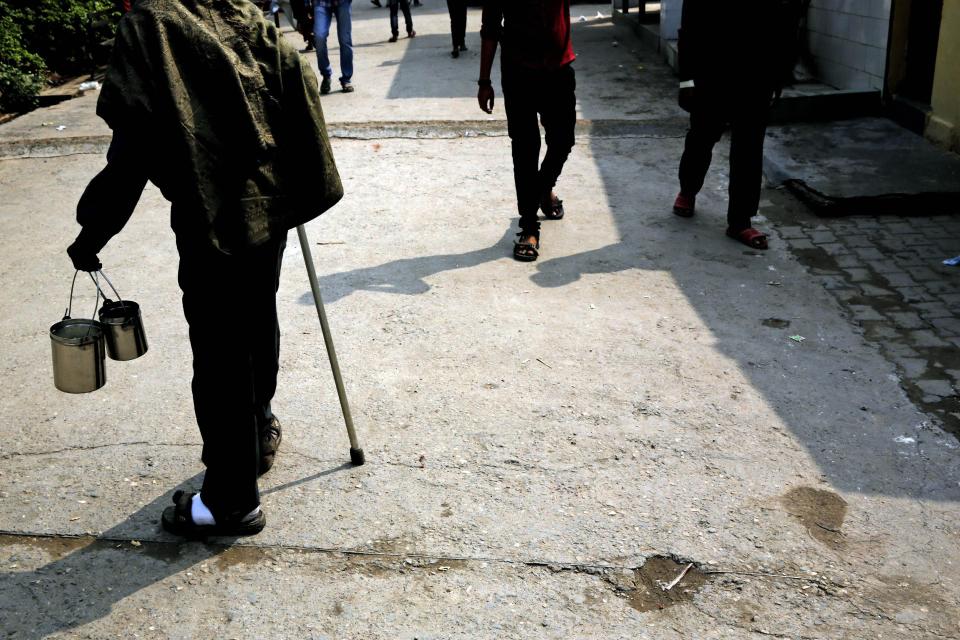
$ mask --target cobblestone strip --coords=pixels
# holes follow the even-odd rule
[[[866,339],[878,345],[882,353],[896,365],[904,389],[915,404],[940,419],[947,430],[960,437],[960,267],[943,266],[943,260],[960,254],[960,215],[927,217],[873,216],[824,219],[815,217],[801,204],[784,192],[772,192],[770,205],[763,208],[762,213],[772,221],[779,235],[814,277],[837,298],[863,330]]]

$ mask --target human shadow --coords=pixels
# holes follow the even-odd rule
[[[494,244],[488,247],[462,253],[440,254],[399,259],[379,265],[326,275],[319,279],[325,303],[331,304],[344,298],[356,291],[365,291],[403,295],[420,295],[429,292],[431,288],[426,279],[438,273],[470,268],[508,256],[513,231],[509,228]],[[308,291],[299,298],[298,303],[305,305],[314,305],[312,294]]]
[[[670,211],[679,184],[675,176],[684,128],[676,130],[675,158],[665,167],[651,161],[642,147],[654,143],[593,136],[589,141],[619,240],[603,247],[556,257],[547,255],[537,262],[531,281],[540,287],[564,287],[595,274],[611,274],[633,270],[668,273],[714,339],[714,350],[736,366],[813,460],[828,481],[839,490],[868,494],[903,496],[921,500],[960,501],[960,463],[942,454],[937,474],[931,471],[932,459],[914,460],[896,444],[895,437],[910,433],[910,442],[926,437],[916,429],[922,418],[909,425],[894,424],[883,412],[899,410],[898,405],[873,397],[861,381],[856,388],[862,400],[854,405],[841,380],[865,374],[856,370],[860,359],[845,351],[806,353],[785,347],[798,329],[776,331],[764,325],[766,306],[785,304],[773,293],[783,284],[772,270],[778,255],[749,249],[724,236],[726,193],[718,193],[717,179],[727,171],[727,139],[717,146],[713,167],[695,219],[680,219]],[[787,311],[808,336],[816,334],[823,319],[799,300],[786,303]],[[642,67],[657,65],[653,52],[640,50],[637,55]],[[581,101],[584,119],[592,120],[594,102]],[[661,85],[662,96],[675,96],[675,82]],[[592,76],[581,76],[579,90],[591,91]],[[619,26],[609,25],[620,41],[632,37]],[[559,193],[571,185],[560,178]],[[662,148],[647,147],[651,153],[663,153]],[[873,413],[875,403],[885,408]]]
[[[21,640],[36,640],[72,630],[110,615],[114,605],[144,589],[229,553],[237,538],[217,537],[202,541],[190,541],[167,534],[160,529],[159,519],[163,509],[171,504],[172,490],[162,494],[123,521],[95,538],[33,537],[14,535],[0,536],[3,547],[24,546],[31,549],[25,555],[44,553],[57,558],[34,570],[0,572],[0,619],[3,637],[12,637]],[[348,469],[351,465],[346,464],[262,491],[264,495],[282,491]],[[197,491],[203,479],[201,473],[184,481],[179,488],[189,491]]]

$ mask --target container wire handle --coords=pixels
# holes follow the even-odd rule
[[[116,296],[121,306],[124,306],[124,302],[121,296],[117,290],[107,276],[103,270],[100,270],[96,273],[100,276],[102,276]],[[105,301],[108,300],[107,295],[103,294]]]

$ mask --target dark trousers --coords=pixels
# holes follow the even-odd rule
[[[408,34],[413,31],[413,23],[410,9],[409,0],[388,0],[390,13],[391,34],[395,36],[399,35],[399,28],[398,9],[403,12],[405,22],[406,30]]]
[[[208,244],[177,238],[180,255],[179,281],[194,359],[192,387],[196,417],[203,441],[202,461],[207,466],[200,495],[217,520],[245,515],[261,504],[257,483],[259,459],[259,431],[272,419],[271,402],[276,390],[279,361],[279,333],[276,299],[285,238],[232,255],[223,254]]]
[[[465,48],[465,38],[467,23],[467,9],[466,0],[447,0],[447,4],[451,25],[452,43],[453,49]]]
[[[690,125],[679,169],[680,189],[683,194],[693,196],[701,190],[712,159],[712,150],[729,125],[730,131],[728,226],[736,231],[751,227],[750,219],[758,212],[762,183],[763,148],[771,96],[769,92],[758,91],[753,95],[740,95],[734,99],[698,89],[698,95],[691,113]]]
[[[509,134],[511,139],[515,181],[521,230],[535,236],[540,230],[538,211],[540,202],[555,186],[575,141],[576,110],[575,75],[572,66],[568,65],[555,70],[535,70],[506,63],[502,66],[503,94]],[[544,159],[538,168],[541,140],[539,124],[543,125],[547,148]]]

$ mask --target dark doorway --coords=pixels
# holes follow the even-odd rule
[[[931,103],[943,5],[943,0],[916,0],[912,3],[906,57],[906,75],[902,91],[905,96],[926,104]]]

